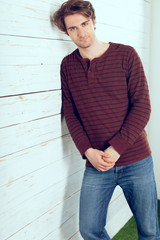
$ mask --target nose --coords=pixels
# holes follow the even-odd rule
[[[82,38],[85,37],[85,30],[83,28],[79,28],[81,29],[78,29],[78,36]]]

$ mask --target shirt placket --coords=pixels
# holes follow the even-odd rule
[[[87,72],[88,78],[88,83],[92,83],[95,82],[95,66],[96,62],[94,61],[95,62],[90,62],[90,65]]]

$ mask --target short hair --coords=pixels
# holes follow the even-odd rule
[[[95,15],[95,11],[92,5],[89,1],[79,0],[69,0],[65,2],[64,2],[61,6],[53,15],[52,19],[51,19],[54,24],[62,31],[66,33],[67,33],[67,30],[65,24],[64,18],[69,15],[72,15],[77,13],[81,13],[81,14],[90,18],[93,20],[95,20],[96,16]]]

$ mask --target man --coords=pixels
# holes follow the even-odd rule
[[[124,194],[136,220],[138,232],[139,240],[160,240],[157,215],[157,196],[153,170],[153,165],[150,148],[147,139],[146,133],[144,129],[149,119],[150,113],[150,103],[147,83],[141,61],[136,51],[132,47],[121,44],[113,43],[105,43],[100,41],[96,38],[95,31],[96,19],[94,9],[90,2],[81,0],[71,0],[62,4],[59,10],[54,14],[53,19],[58,28],[68,35],[78,48],[72,53],[63,59],[61,66],[61,74],[63,97],[63,105],[65,118],[72,137],[83,158],[86,159],[86,167],[81,190],[80,203],[80,233],[85,240],[106,240],[110,239],[105,229],[108,205],[115,188],[118,184],[123,190]]]

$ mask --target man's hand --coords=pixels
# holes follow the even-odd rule
[[[91,163],[98,171],[102,171],[103,172],[108,170],[112,168],[115,164],[115,162],[113,161],[111,161],[111,155],[109,153],[98,150],[97,149],[89,148],[85,153],[85,154],[87,158]]]
[[[110,147],[109,147],[104,151],[103,160],[107,163],[114,163],[115,165],[115,162],[119,159],[120,155],[111,145]]]

